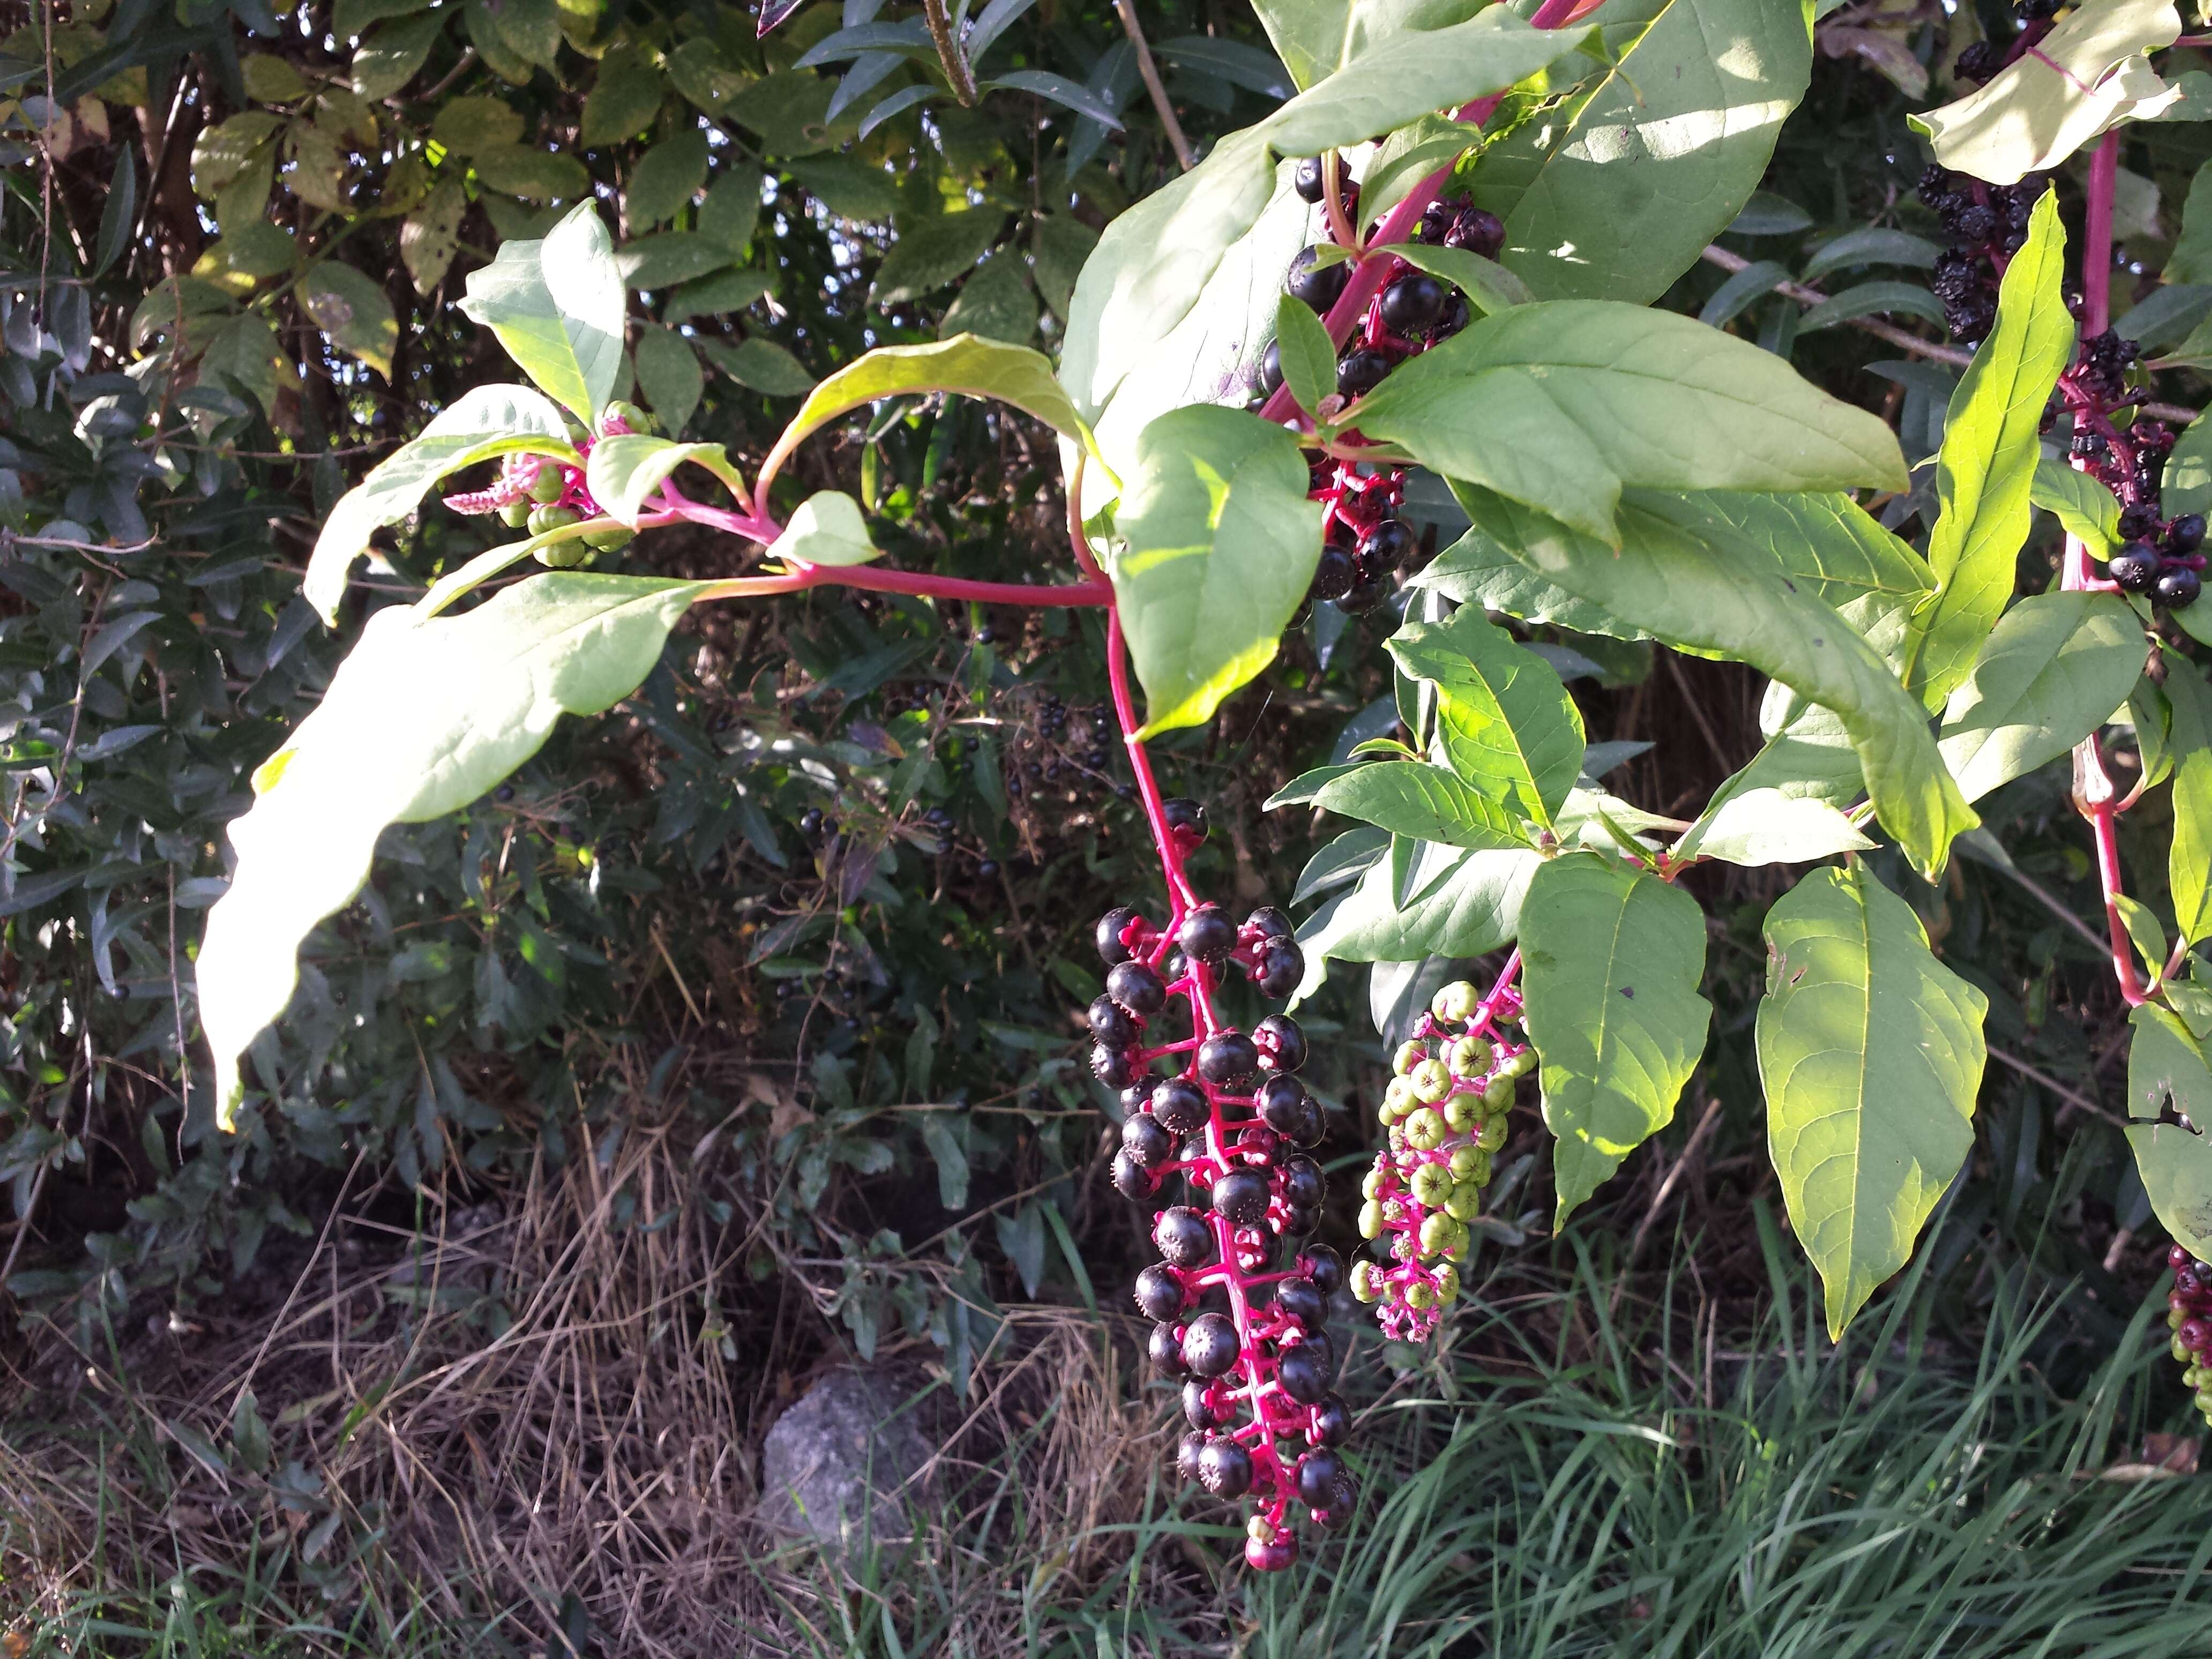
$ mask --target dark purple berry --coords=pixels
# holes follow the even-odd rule
[[[1269,939],[1292,936],[1295,932],[1294,925],[1285,912],[1276,907],[1264,906],[1255,909],[1247,918],[1243,927],[1262,939]]]
[[[1259,1053],[1261,1065],[1273,1073],[1289,1073],[1302,1071],[1309,1057],[1309,1046],[1302,1028],[1288,1015],[1267,1015],[1255,1028],[1251,1037]]]
[[[1237,948],[1238,930],[1217,905],[1207,903],[1195,908],[1184,919],[1176,936],[1179,947],[1192,959],[1217,967]]]
[[[1265,1219],[1270,1197],[1270,1183],[1266,1175],[1255,1169],[1237,1169],[1226,1173],[1214,1183],[1210,1197],[1212,1207],[1234,1226],[1255,1226]]]
[[[1399,520],[1390,519],[1377,523],[1361,540],[1358,555],[1360,568],[1372,575],[1399,569],[1413,554],[1418,543],[1414,534]]]
[[[1112,1000],[1140,1019],[1158,1013],[1165,1004],[1166,987],[1158,973],[1147,965],[1133,960],[1119,963],[1111,969],[1107,979],[1107,993]]]
[[[1358,580],[1358,568],[1352,553],[1332,543],[1324,546],[1319,556],[1310,590],[1313,598],[1324,600],[1340,599],[1354,586]]]
[[[1340,1444],[1350,1437],[1352,1416],[1348,1404],[1338,1395],[1328,1394],[1315,1407],[1309,1430],[1309,1438],[1317,1446],[1334,1446]]]
[[[2201,580],[2197,573],[2185,566],[2176,566],[2166,569],[2157,579],[2153,591],[2157,604],[2169,610],[2177,610],[2187,607],[2196,602],[2201,591]]]
[[[1139,1309],[1150,1319],[1164,1323],[1173,1320],[1182,1312],[1186,1304],[1185,1289],[1175,1269],[1164,1264],[1153,1264],[1139,1274],[1133,1291]]]
[[[1088,1023],[1094,1036],[1100,1043],[1125,1048],[1137,1038],[1139,1027],[1132,1016],[1109,996],[1100,996],[1091,1004],[1088,1012]]]
[[[1261,1118],[1278,1133],[1293,1137],[1301,1122],[1308,1098],[1306,1089],[1293,1077],[1279,1074],[1266,1080],[1255,1098]]]
[[[1311,1404],[1320,1401],[1328,1391],[1324,1345],[1317,1338],[1285,1351],[1277,1361],[1277,1376],[1285,1392],[1300,1403]]]
[[[1357,398],[1374,390],[1389,374],[1393,365],[1389,357],[1379,350],[1363,347],[1352,351],[1339,362],[1336,389],[1346,398]]]
[[[1242,1445],[1229,1438],[1217,1436],[1209,1439],[1198,1455],[1199,1483],[1214,1496],[1228,1498],[1238,1498],[1249,1489],[1254,1474],[1251,1455]]]
[[[1413,272],[1401,276],[1384,289],[1379,303],[1379,317],[1384,326],[1401,337],[1425,334],[1443,315],[1449,292],[1443,283],[1425,273]]]
[[[2169,550],[2176,555],[2186,555],[2197,551],[2205,540],[2206,521],[2202,514],[2191,514],[2176,518],[2167,528],[2166,544]]]
[[[1345,1271],[1341,1259],[1334,1249],[1327,1246],[1317,1245],[1308,1248],[1301,1255],[1302,1270],[1316,1285],[1324,1297],[1333,1297],[1342,1286]]]
[[[1152,1114],[1157,1121],[1177,1135],[1193,1134],[1207,1122],[1211,1115],[1206,1095],[1198,1085],[1184,1077],[1162,1080],[1154,1087],[1152,1096]]]
[[[1152,1116],[1140,1113],[1129,1116],[1121,1126],[1121,1146],[1124,1152],[1146,1170],[1157,1170],[1169,1161],[1176,1148],[1175,1138]]]
[[[1100,919],[1096,928],[1096,945],[1099,954],[1105,963],[1110,968],[1130,959],[1131,951],[1122,941],[1121,934],[1138,917],[1138,912],[1131,907],[1121,907],[1109,912]]]
[[[1184,1434],[1178,1442],[1176,1463],[1178,1474],[1184,1481],[1194,1483],[1199,1480],[1200,1457],[1210,1437],[1205,1431],[1194,1430]]]
[[[1208,834],[1204,808],[1200,803],[1190,798],[1176,797],[1166,799],[1162,804],[1163,816],[1168,828],[1180,847],[1186,853],[1203,842]]]
[[[1186,1364],[1195,1377],[1211,1379],[1225,1374],[1236,1364],[1240,1349],[1236,1329],[1228,1317],[1217,1312],[1202,1313],[1186,1328],[1181,1349]]]
[[[1211,1227],[1201,1212],[1187,1206],[1176,1206],[1163,1211],[1153,1224],[1152,1239],[1164,1257],[1174,1266],[1188,1269],[1203,1267],[1214,1258],[1214,1242]]]
[[[1296,1318],[1308,1331],[1318,1329],[1325,1316],[1326,1301],[1310,1279],[1300,1277],[1279,1280],[1275,1286],[1275,1304],[1285,1313]]]
[[[1304,1154],[1296,1154],[1285,1160],[1281,1169],[1282,1193],[1286,1203],[1301,1207],[1318,1206],[1325,1196],[1327,1185],[1325,1175],[1318,1163]]]
[[[1212,1392],[1204,1378],[1192,1376],[1184,1382],[1182,1396],[1182,1406],[1185,1419],[1194,1429],[1209,1430],[1221,1426],[1227,1418],[1217,1408]],[[1186,1371],[1189,1369],[1187,1349],[1182,1360]],[[1203,1317],[1219,1318],[1218,1315],[1209,1315]],[[1234,1341],[1233,1327],[1231,1340]]]
[[[2150,592],[2159,577],[2162,563],[2157,554],[2143,544],[2128,544],[2112,556],[2108,564],[2108,572],[2112,580],[2124,591],[2136,593]]]
[[[1336,1485],[1346,1472],[1341,1459],[1332,1450],[1323,1447],[1307,1453],[1297,1464],[1297,1484],[1299,1498],[1315,1509],[1329,1508]]]
[[[1147,1354],[1149,1361],[1158,1374],[1173,1379],[1180,1379],[1188,1373],[1182,1357],[1179,1334],[1173,1325],[1167,1323],[1154,1324],[1147,1340]]]
[[[1389,573],[1375,573],[1363,578],[1336,603],[1346,614],[1359,615],[1373,611],[1387,600],[1394,590]]]
[[[1304,977],[1305,963],[1301,948],[1293,941],[1281,940],[1269,945],[1261,957],[1257,973],[1254,976],[1255,984],[1261,994],[1272,1000],[1290,996]]]
[[[1285,292],[1318,313],[1326,313],[1343,294],[1350,276],[1350,262],[1340,258],[1324,265],[1317,264],[1318,250],[1307,246],[1292,259],[1285,283]]]
[[[1132,1201],[1142,1201],[1152,1197],[1158,1188],[1158,1178],[1124,1151],[1116,1153],[1111,1170],[1111,1182],[1117,1192]]]
[[[1322,160],[1319,155],[1300,159],[1293,173],[1293,188],[1300,198],[1310,204],[1317,204],[1323,200],[1325,191],[1322,172]]]
[[[1259,1049],[1250,1037],[1231,1030],[1204,1040],[1197,1052],[1197,1074],[1206,1081],[1224,1088],[1241,1089],[1250,1085],[1257,1076],[1260,1062]]]
[[[1502,249],[1505,238],[1505,228],[1496,214],[1472,206],[1462,210],[1444,240],[1447,246],[1463,248],[1486,258],[1495,258]]]
[[[1111,1047],[1102,1043],[1095,1046],[1091,1054],[1091,1067],[1095,1076],[1109,1088],[1119,1090],[1132,1085],[1140,1072],[1133,1049]]]

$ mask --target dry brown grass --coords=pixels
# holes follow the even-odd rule
[[[937,1491],[914,1556],[876,1589],[864,1562],[833,1564],[751,1523],[758,1445],[774,1414],[829,1360],[827,1325],[803,1296],[768,1301],[747,1288],[743,1225],[712,1225],[693,1178],[695,1146],[674,1127],[636,1125],[601,1156],[538,1165],[516,1191],[431,1208],[415,1235],[341,1212],[265,1291],[190,1328],[134,1334],[105,1361],[51,1325],[37,1329],[1,1401],[0,1505],[0,1596],[31,1583],[46,1607],[165,1581],[179,1565],[267,1563],[298,1606],[373,1611],[373,1626],[450,1631],[459,1651],[542,1650],[568,1597],[581,1601],[601,1653],[660,1656],[848,1650],[844,1632],[888,1596],[905,1623],[925,1600],[934,1651],[992,1654],[1019,1648],[1020,1599],[1083,1595],[1127,1567],[1132,1535],[1167,1426],[1135,1400],[1127,1332],[1065,1309],[1013,1309],[964,1402],[939,1388]],[[265,1461],[234,1433],[238,1400],[250,1390],[270,1439]],[[933,1350],[915,1343],[893,1353],[919,1376]]]

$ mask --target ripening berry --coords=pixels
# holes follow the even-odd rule
[[[1214,1182],[1209,1198],[1214,1210],[1235,1226],[1256,1226],[1265,1218],[1270,1197],[1270,1183],[1265,1173],[1250,1168],[1231,1170]]]
[[[1204,1040],[1197,1051],[1196,1067],[1200,1078],[1219,1087],[1236,1089],[1247,1087],[1257,1079],[1261,1054],[1251,1038],[1239,1032],[1228,1031]]]
[[[1223,1376],[1236,1365],[1240,1347],[1235,1327],[1227,1316],[1214,1311],[1200,1314],[1185,1329],[1182,1348],[1184,1362],[1195,1377],[1209,1379]]]
[[[1133,1297],[1140,1310],[1151,1320],[1164,1323],[1176,1318],[1185,1309],[1188,1297],[1182,1279],[1174,1268],[1164,1264],[1154,1264],[1140,1272],[1133,1287]]]
[[[1218,906],[1208,903],[1195,908],[1186,916],[1177,933],[1177,944],[1188,957],[1217,967],[1232,953],[1237,945],[1237,929]]]
[[[1210,1437],[1198,1455],[1199,1483],[1217,1498],[1237,1498],[1250,1488],[1254,1466],[1249,1451],[1231,1439],[1218,1436]]]
[[[1296,1535],[1286,1528],[1278,1529],[1274,1537],[1265,1541],[1248,1537],[1243,1549],[1247,1566],[1258,1572],[1284,1571],[1296,1564],[1297,1555]]]
[[[1133,960],[1122,962],[1113,968],[1107,978],[1107,992],[1114,1001],[1141,1019],[1158,1013],[1165,1004],[1166,987],[1158,973],[1146,964]]]
[[[1152,1231],[1153,1242],[1167,1261],[1177,1267],[1194,1270],[1213,1261],[1215,1251],[1212,1231],[1201,1212],[1187,1206],[1175,1206],[1163,1211],[1155,1222]]]
[[[1206,1093],[1196,1084],[1185,1078],[1166,1079],[1155,1086],[1152,1094],[1152,1114],[1163,1126],[1176,1134],[1187,1135],[1195,1133],[1210,1120],[1210,1109]]]

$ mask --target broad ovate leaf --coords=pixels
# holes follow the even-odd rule
[[[621,373],[625,311],[624,289],[610,236],[592,203],[585,202],[566,215],[542,240],[503,242],[491,264],[470,273],[460,309],[472,319],[492,329],[505,349],[536,384],[591,426],[613,393]]]
[[[1711,1006],[1698,993],[1705,951],[1705,920],[1697,902],[1680,889],[1592,852],[1559,856],[1537,871],[1518,915],[1528,1035],[1539,1056],[1544,1116],[1556,1139],[1557,1219],[1561,1224],[1636,1147],[1670,1121],[1676,1101],[1705,1047]]]
[[[1306,499],[1310,472],[1293,434],[1243,411],[1198,404],[1152,421],[1139,437],[1115,523],[1122,544],[1109,565],[1121,622],[1147,702],[1146,734],[1200,722],[1273,659],[1281,634],[1305,597],[1321,549],[1321,504]]]
[[[2168,654],[2164,693],[2172,711],[2169,744],[2172,757],[2172,791],[2173,824],[2169,852],[2169,885],[2180,936],[2192,944],[2212,934],[2212,692],[2199,670],[2186,661]]]
[[[1528,841],[1516,817],[1486,792],[1464,781],[1446,768],[1413,761],[1383,761],[1353,768],[1324,783],[1311,797],[1314,806],[1361,820],[1397,836],[1455,847],[1492,850],[1525,847]]]
[[[1433,30],[1464,21],[1480,9],[1483,0],[1260,0],[1255,8],[1275,51],[1299,88],[1308,88],[1345,68],[1378,44],[1413,33]]]
[[[2128,606],[2114,594],[2053,591],[2023,599],[2006,614],[1989,638],[1968,678],[1950,695],[1937,744],[1963,795],[1971,801],[2065,753],[2108,720],[2125,703],[2142,671],[2147,647],[2142,626]]]
[[[2014,591],[2017,554],[2028,533],[2040,447],[2039,429],[2045,402],[2073,351],[2076,331],[2063,300],[2064,238],[2054,191],[2046,191],[2033,208],[2027,240],[2002,276],[1997,320],[1952,395],[1937,469],[1939,514],[1929,538],[1929,562],[1937,585],[1915,625],[1919,636],[1906,653],[1906,680],[1934,707],[1964,679]]]
[[[1607,301],[1577,301],[1520,305],[1479,319],[1458,335],[1401,366],[1346,416],[1365,436],[1393,444],[1430,469],[1529,505],[1616,546],[1615,509],[1625,485],[1682,490],[1820,490],[1906,488],[1907,472],[1893,433],[1877,417],[1821,392],[1773,354],[1679,314]]]
[[[854,498],[842,492],[824,491],[811,496],[793,513],[784,532],[770,549],[774,555],[794,564],[849,566],[867,562],[881,556],[880,550],[872,545],[861,508]]]
[[[1747,866],[1818,861],[1845,852],[1868,849],[1874,845],[1833,805],[1814,796],[1790,793],[1774,787],[1723,791],[1673,850],[1677,860],[1701,857]]]
[[[376,839],[388,823],[434,820],[470,803],[538,751],[562,714],[596,714],[629,695],[657,660],[671,626],[708,584],[579,574],[546,574],[518,583],[460,617],[425,619],[409,608],[389,607],[373,617],[315,709],[254,775],[255,805],[228,827],[236,864],[229,889],[211,911],[196,969],[201,1017],[216,1060],[219,1113],[227,1126],[242,1095],[240,1055],[282,1013],[297,981],[297,949],[313,926],[349,902],[366,881]]]
[[[600,439],[592,448],[586,470],[586,483],[592,496],[609,515],[627,525],[636,525],[648,501],[678,467],[688,463],[699,465],[737,489],[739,477],[720,444],[681,443],[651,434],[623,434]]]
[[[2011,185],[2028,173],[2049,170],[2123,120],[2153,118],[2181,96],[2151,69],[2146,53],[2172,44],[2181,33],[2181,17],[2172,0],[2088,0],[2069,10],[2039,41],[1980,88],[1961,99],[1910,119],[1927,137],[1939,164],[1995,184]]]
[[[1579,776],[1587,742],[1579,711],[1552,666],[1488,621],[1480,610],[1468,606],[1440,624],[1409,623],[1389,642],[1401,672],[1437,688],[1437,732],[1445,758],[1461,780],[1548,828]]]
[[[1596,14],[1610,60],[1540,118],[1523,123],[1486,149],[1471,177],[1476,203],[1504,217],[1507,238],[1499,258],[1544,299],[1601,298],[1641,304],[1657,300],[1737,216],[1765,172],[1784,121],[1806,92],[1813,53],[1810,9],[1795,0],[1613,0]]]
[[[2032,504],[2053,513],[2067,531],[2085,541],[2096,556],[2103,557],[2118,539],[2118,503],[2112,492],[2090,475],[2055,459],[2042,458],[2037,463],[2031,487]],[[2170,461],[2166,476],[2170,481],[2173,470]]]
[[[304,579],[303,593],[326,623],[334,624],[353,561],[368,548],[371,533],[413,514],[428,488],[448,473],[507,453],[524,451],[556,456],[573,465],[577,461],[561,411],[550,399],[526,386],[492,386],[476,388],[434,416],[420,434],[373,469],[361,483],[339,500],[323,524]]]
[[[1757,1054],[1766,1100],[1770,1151],[1796,1234],[1823,1279],[1830,1334],[1835,1337],[1878,1285],[1908,1261],[1920,1228],[1972,1148],[1972,1113],[1987,1057],[1982,1027],[1988,999],[1935,958],[1917,915],[1859,866],[1811,872],[1770,910],[1765,923],[1769,974],[1757,1021]]]

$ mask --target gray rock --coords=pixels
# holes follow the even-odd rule
[[[927,1509],[934,1499],[933,1482],[919,1474],[937,1449],[915,1419],[914,1388],[879,1372],[844,1370],[823,1377],[769,1431],[763,1451],[759,1520],[777,1530],[810,1536],[835,1550],[872,1536],[878,1543],[908,1540],[914,1531],[908,1511]]]

